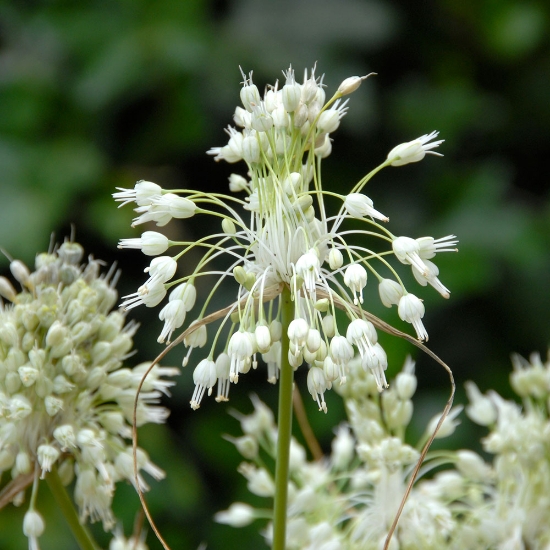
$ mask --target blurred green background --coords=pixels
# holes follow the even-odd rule
[[[239,100],[240,66],[253,72],[259,88],[278,79],[291,62],[299,75],[316,62],[330,92],[347,76],[378,72],[351,97],[349,113],[335,136],[333,154],[324,162],[324,187],[345,192],[365,173],[382,161],[391,147],[437,129],[446,141],[439,149],[446,157],[381,172],[367,190],[378,209],[390,216],[393,233],[412,236],[457,234],[461,253],[438,256],[442,282],[453,291],[448,303],[429,288],[418,292],[428,306],[425,321],[430,337],[430,347],[451,365],[459,385],[471,378],[484,390],[494,387],[508,397],[509,353],[547,352],[550,311],[550,220],[548,152],[550,148],[550,5],[545,1],[503,0],[338,0],[87,0],[15,0],[0,3],[0,247],[31,265],[35,254],[47,248],[52,231],[61,241],[75,224],[77,238],[95,257],[118,262],[123,271],[119,287],[121,295],[136,291],[148,259],[137,252],[116,250],[118,239],[139,236],[145,228],[131,229],[132,208],[117,209],[110,196],[116,186],[130,188],[139,179],[153,180],[165,187],[187,187],[225,191],[229,172],[243,167],[216,164],[204,151],[227,141],[224,131]],[[230,407],[206,399],[199,411],[191,412],[188,405],[193,386],[191,365],[182,374],[168,404],[173,411],[168,426],[143,429],[140,443],[168,474],[167,480],[154,484],[148,498],[162,533],[173,549],[194,549],[204,540],[210,549],[264,547],[257,524],[241,531],[214,524],[211,515],[237,499],[267,505],[248,496],[244,481],[235,471],[240,456],[221,434],[239,434],[237,421],[228,414],[231,407],[248,413],[252,391],[274,406],[276,389],[265,383],[265,372],[251,372],[232,388]],[[428,418],[442,408],[448,392],[447,378],[435,365],[402,342],[384,338],[394,374],[408,352],[417,356],[419,383],[414,431],[420,432]],[[339,396],[328,394],[329,415],[318,414],[306,391],[303,371],[297,374],[314,428],[327,451],[333,429],[344,416]],[[151,359],[160,351],[158,310],[139,310],[130,316],[141,321],[136,361]],[[47,511],[47,530],[41,541],[42,549],[76,548],[46,490],[41,490],[42,509]],[[21,531],[23,511],[9,507],[0,513],[0,548],[10,550],[27,546]],[[119,487],[114,505],[129,534],[139,504],[131,487]],[[190,223],[171,223],[167,229],[171,235],[191,239],[209,231],[198,217]],[[365,305],[397,327],[410,332],[393,311],[381,310],[374,287]],[[480,435],[465,418],[452,445],[469,446]],[[182,348],[171,355],[168,364],[180,364]],[[0,256],[0,270],[7,271],[7,259]],[[149,533],[150,549],[161,548]]]

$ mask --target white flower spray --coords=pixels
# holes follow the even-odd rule
[[[284,74],[284,85],[268,86],[262,98],[251,74],[242,76],[241,103],[234,113],[235,127],[227,127],[228,144],[207,151],[218,161],[246,163],[246,177],[233,173],[229,179],[230,192],[244,193],[246,198],[191,189],[165,190],[153,182],[139,181],[133,189],[121,189],[112,196],[123,205],[136,202],[134,226],[153,221],[161,228],[172,219],[206,215],[220,219],[220,230],[193,242],[175,242],[154,231],[145,231],[140,238],[122,239],[119,248],[140,248],[145,254],[157,256],[146,270],[149,277],[136,292],[123,298],[122,308],[127,310],[139,305],[158,306],[169,292],[168,303],[158,315],[165,324],[158,341],[169,343],[174,331],[183,326],[196,301],[195,285],[204,277],[213,278],[212,288],[190,326],[175,342],[182,340],[189,349],[182,362],[185,367],[194,348],[207,346],[205,356],[194,370],[195,391],[191,399],[191,408],[198,409],[205,394],[211,395],[217,383],[216,401],[227,401],[230,385],[238,383],[239,377],[257,367],[260,353],[267,364],[267,381],[274,383],[280,377],[279,425],[282,453],[276,462],[283,468],[276,476],[280,483],[276,491],[274,548],[283,548],[286,505],[277,495],[286,491],[291,423],[291,396],[294,370],[307,363],[309,391],[322,412],[327,410],[324,394],[335,383],[344,384],[356,349],[360,355],[359,367],[372,375],[379,392],[386,388],[387,357],[378,340],[372,317],[363,307],[368,278],[376,280],[383,305],[397,305],[399,318],[412,324],[420,341],[429,338],[422,321],[425,307],[420,299],[409,292],[387,258],[393,254],[399,262],[410,266],[420,285],[430,284],[446,299],[450,291],[438,280],[438,269],[430,259],[440,252],[457,250],[454,234],[440,239],[396,236],[383,225],[389,218],[374,208],[373,201],[362,192],[369,181],[380,169],[419,161],[441,144],[436,131],[394,148],[383,163],[360,180],[346,196],[322,188],[322,160],[332,153],[332,136],[348,110],[348,100],[342,98],[356,90],[368,76],[347,78],[327,101],[322,77],[306,71],[300,85],[291,66]],[[208,313],[215,293],[226,278],[237,282],[236,302],[220,312]],[[177,265],[190,250],[200,248],[206,250],[193,272],[174,279]],[[341,202],[334,215],[326,212],[325,201]],[[216,333],[208,338],[207,325],[214,320],[220,320]],[[376,240],[387,244],[388,250],[380,253]],[[336,316],[337,308],[345,311],[347,322]],[[350,229],[340,229],[350,219],[357,220]],[[217,267],[224,256],[227,260],[226,269]],[[176,248],[173,256],[158,256]]]
[[[440,449],[428,453],[423,463],[420,478],[411,491],[389,548],[438,550],[548,548],[550,544],[550,442],[550,353],[545,363],[536,352],[527,360],[514,354],[511,385],[522,401],[522,406],[491,391],[484,396],[471,381],[465,385],[470,402],[465,413],[477,423],[488,428],[489,434],[481,440],[484,451],[494,457],[488,463],[476,452],[466,449],[455,451]],[[286,550],[319,549],[378,550],[382,547],[411,475],[411,466],[418,460],[424,437],[413,447],[406,442],[406,430],[414,412],[412,400],[417,384],[413,363],[409,358],[389,390],[380,395],[373,380],[360,369],[352,369],[347,385],[337,387],[345,402],[348,421],[336,429],[330,454],[315,461],[304,460],[305,450],[295,441],[289,484],[288,524]],[[272,480],[266,457],[274,457],[277,428],[265,405],[254,399],[254,413],[238,417],[244,436],[230,439],[246,461],[238,469],[243,475]],[[238,527],[271,517],[266,511],[243,503],[235,503],[215,517],[216,521]],[[463,410],[460,406],[453,409],[438,436],[445,437],[453,433],[458,423],[455,417]],[[267,542],[271,543],[273,530],[270,522],[263,532]],[[248,488],[255,496],[266,496],[249,482]],[[251,453],[238,443],[246,437]]]
[[[87,264],[81,264],[84,252],[78,243],[67,241],[57,248],[38,255],[34,273],[18,260],[11,261],[10,268],[22,291],[17,291],[9,279],[0,276],[0,472],[10,472],[12,481],[2,494],[2,506],[10,501],[20,505],[24,500],[26,486],[33,485],[29,508],[23,522],[23,531],[29,539],[29,548],[38,548],[38,539],[45,530],[45,522],[36,508],[36,497],[40,480],[45,479],[72,528],[81,549],[97,548],[83,526],[86,521],[101,521],[105,530],[112,530],[116,523],[111,506],[117,482],[125,480],[135,484],[131,439],[134,419],[134,401],[139,382],[151,363],[142,364],[132,369],[122,366],[132,350],[132,338],[138,326],[133,322],[125,324],[125,314],[111,310],[118,298],[115,286],[118,275],[113,266],[106,274],[100,275],[101,262],[90,257]],[[160,398],[174,382],[164,379],[179,373],[178,369],[155,366],[137,403],[136,425],[164,422],[169,412],[159,405]],[[143,471],[157,479],[164,478],[164,472],[151,462],[144,450],[137,448],[137,479],[141,490],[148,490],[148,485],[139,471]],[[79,511],[76,516],[64,487],[75,478],[74,499]]]
[[[354,345],[362,356],[361,366],[374,375],[380,392],[387,384],[385,377],[387,362],[383,349],[377,345],[376,329],[351,305],[362,305],[369,272],[377,281],[381,302],[388,307],[397,305],[400,318],[412,324],[420,341],[429,338],[423,323],[424,306],[421,300],[409,292],[387,259],[389,252],[377,253],[365,246],[346,243],[355,235],[385,241],[400,262],[410,266],[420,285],[430,284],[446,299],[450,291],[439,282],[437,266],[429,260],[439,252],[456,251],[457,238],[453,235],[439,239],[396,236],[375,220],[387,222],[389,218],[375,209],[372,200],[361,192],[374,174],[383,168],[417,162],[441,143],[435,132],[394,148],[382,164],[362,179],[347,196],[323,190],[321,182],[321,162],[330,152],[326,147],[348,108],[341,98],[354,91],[366,77],[347,78],[327,102],[322,79],[306,71],[302,85],[297,83],[292,67],[284,73],[285,84],[268,87],[262,99],[251,75],[245,76],[241,93],[242,107],[237,107],[234,118],[238,128],[228,127],[229,144],[209,150],[216,160],[247,163],[247,178],[233,173],[230,179],[230,191],[246,193],[246,199],[188,189],[168,191],[153,183],[140,180],[132,190],[122,189],[113,196],[124,205],[134,201],[137,205],[134,226],[153,220],[162,227],[172,219],[204,214],[220,218],[221,231],[194,242],[172,242],[156,231],[145,231],[140,238],[122,239],[118,248],[137,248],[147,255],[159,256],[169,249],[181,248],[174,256],[155,257],[146,271],[150,277],[135,293],[125,297],[121,307],[127,310],[142,304],[152,308],[160,303],[169,291],[169,300],[158,315],[165,324],[158,342],[170,342],[173,332],[184,325],[187,313],[194,308],[196,297],[195,285],[203,276],[217,279],[193,322],[202,329],[208,308],[223,279],[232,278],[238,283],[237,302],[224,316],[207,354],[208,363],[199,362],[194,378],[201,398],[191,400],[192,408],[199,408],[204,389],[210,395],[217,380],[217,401],[228,400],[229,382],[237,383],[240,375],[257,366],[257,354],[267,355],[275,365],[268,379],[275,382],[280,365],[281,314],[279,300],[284,288],[288,289],[294,304],[291,324],[286,328],[290,341],[289,361],[294,369],[306,362],[312,370],[310,388],[330,388],[334,381],[344,382]],[[207,250],[194,271],[174,281],[177,264],[190,250],[200,247]],[[327,195],[342,202],[337,214],[329,216],[324,208]],[[366,228],[341,231],[342,223],[351,218],[362,221]],[[344,309],[351,323],[347,330],[335,316],[336,307]],[[230,370],[211,367],[224,353],[229,355]],[[222,254],[229,258],[229,265],[223,273],[212,266]],[[189,348],[203,347],[208,339],[203,336],[186,344]],[[322,404],[322,394],[314,390],[312,396]],[[229,326],[229,335],[221,339],[222,331]],[[339,368],[333,377],[332,363]]]

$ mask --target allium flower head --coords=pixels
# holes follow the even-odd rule
[[[194,374],[196,389],[190,404],[197,409],[206,390],[211,394],[213,383],[218,383],[217,400],[227,400],[229,384],[238,382],[240,375],[257,366],[257,353],[261,353],[268,365],[268,381],[275,382],[280,364],[280,338],[266,329],[280,322],[280,295],[285,288],[291,292],[295,318],[286,329],[291,342],[288,360],[293,368],[309,364],[308,388],[322,410],[327,410],[323,394],[336,380],[343,384],[355,348],[361,353],[361,367],[373,373],[380,391],[385,387],[386,355],[375,339],[346,338],[347,323],[336,317],[336,307],[344,310],[350,323],[366,319],[370,299],[368,280],[378,280],[382,302],[388,306],[399,304],[399,317],[413,324],[419,339],[428,339],[421,319],[424,313],[421,301],[408,292],[386,258],[393,253],[400,262],[410,266],[422,286],[429,284],[447,298],[450,292],[439,280],[437,266],[426,261],[438,252],[456,250],[454,235],[437,240],[427,236],[419,240],[394,235],[383,225],[389,217],[375,209],[373,201],[362,190],[375,173],[386,166],[417,162],[442,141],[433,142],[436,132],[395,148],[381,165],[359,181],[346,195],[324,190],[321,174],[321,161],[332,153],[332,136],[349,110],[348,99],[341,99],[356,90],[367,76],[346,78],[331,98],[327,100],[322,77],[316,77],[315,68],[305,73],[301,84],[292,67],[283,73],[283,83],[276,82],[261,95],[251,73],[242,77],[241,102],[234,115],[235,127],[227,127],[228,143],[207,151],[217,161],[244,162],[242,174],[232,174],[228,180],[231,193],[244,193],[244,198],[192,189],[166,190],[138,181],[134,190],[121,189],[113,197],[124,204],[134,199],[139,216],[133,224],[155,221],[161,227],[173,217],[211,216],[218,229],[196,242],[173,242],[147,230],[140,238],[121,240],[120,247],[139,248],[147,255],[164,254],[173,249],[173,262],[151,263],[148,280],[135,293],[125,297],[121,307],[128,309],[143,304],[150,308],[160,304],[168,290],[181,283],[193,287],[205,277],[213,278],[211,293],[203,299],[184,338],[192,349],[191,331],[202,330],[201,346],[209,341],[206,360]],[[168,341],[175,329],[179,328],[194,305],[179,304],[163,308],[159,317],[166,323],[158,341]],[[224,279],[233,279],[237,285],[234,304],[220,314],[211,314],[213,296]],[[205,252],[195,269],[178,278],[173,268],[191,250],[199,247]],[[206,325],[221,318],[217,333],[206,335]],[[326,212],[325,201],[340,202],[333,214]],[[387,252],[377,253],[376,239],[390,248]],[[340,230],[349,219],[355,220],[348,230]],[[212,368],[221,355],[223,368]]]
[[[100,274],[101,262],[90,258],[82,265],[83,248],[75,242],[65,242],[59,248],[37,255],[35,271],[31,273],[21,262],[11,261],[11,269],[22,289],[18,293],[7,278],[0,279],[0,294],[8,302],[0,305],[0,463],[0,471],[10,471],[13,479],[28,475],[35,485],[55,468],[66,485],[76,476],[74,497],[80,511],[81,520],[102,521],[106,530],[115,526],[111,506],[116,482],[122,480],[134,481],[132,450],[130,440],[134,401],[137,387],[148,364],[141,365],[132,370],[122,365],[132,349],[132,338],[137,328],[134,322],[126,324],[124,313],[111,310],[117,299],[115,285],[118,275],[113,267],[105,274]],[[178,374],[178,369],[155,367],[138,401],[137,424],[163,423],[169,412],[158,404],[159,398],[173,384],[163,377]],[[44,522],[32,505],[25,517],[23,528],[32,544],[44,529]],[[144,450],[138,448],[138,467],[159,480],[165,474],[149,460]],[[139,475],[140,488],[147,489],[146,481]]]

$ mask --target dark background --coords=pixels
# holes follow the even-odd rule
[[[0,3],[0,247],[32,266],[35,253],[47,249],[52,231],[61,241],[75,224],[77,238],[90,254],[121,266],[120,295],[131,293],[142,283],[148,259],[136,251],[117,251],[118,238],[138,237],[145,228],[131,229],[132,208],[117,209],[110,196],[116,186],[130,188],[139,179],[153,180],[166,188],[187,187],[226,192],[230,171],[245,173],[241,165],[216,164],[204,151],[227,141],[224,131],[239,100],[240,67],[253,73],[259,88],[280,78],[291,62],[299,75],[316,62],[330,93],[348,76],[378,72],[351,96],[350,110],[334,137],[333,154],[324,162],[323,185],[344,194],[359,178],[383,160],[391,147],[437,129],[446,141],[440,148],[445,158],[429,157],[419,164],[387,169],[370,182],[368,192],[378,209],[390,216],[392,232],[412,236],[458,234],[461,253],[437,257],[443,283],[453,291],[447,302],[430,288],[416,292],[425,300],[429,346],[452,366],[459,385],[471,378],[484,390],[493,387],[508,397],[509,353],[547,352],[550,303],[550,223],[548,151],[550,144],[550,9],[547,2],[511,0],[373,1],[164,0],[46,1],[20,0]],[[277,391],[265,382],[265,372],[250,372],[232,389],[230,407],[207,398],[198,412],[189,411],[193,366],[201,355],[197,352],[174,389],[168,426],[142,429],[140,443],[169,475],[166,481],[154,484],[148,501],[165,537],[174,549],[194,549],[204,540],[210,549],[262,547],[259,523],[242,531],[214,524],[211,515],[238,499],[269,507],[269,502],[248,497],[244,480],[235,472],[240,458],[221,434],[239,434],[237,421],[228,414],[231,407],[248,413],[252,391],[274,406]],[[399,340],[384,338],[392,378],[408,352],[417,356],[419,383],[412,439],[445,402],[449,382],[436,365]],[[318,414],[306,391],[303,371],[297,376],[315,431],[328,451],[332,430],[344,416],[341,400],[335,393],[328,393],[329,415]],[[141,321],[135,361],[151,359],[162,349],[155,341],[162,326],[156,310],[141,308],[130,316]],[[27,545],[20,528],[24,511],[10,507],[0,513],[0,548],[15,549]],[[40,539],[43,550],[75,547],[61,516],[50,506],[46,534]],[[139,505],[131,487],[119,487],[114,505],[128,533]],[[175,238],[194,239],[212,229],[199,216],[190,223],[173,222],[165,229]],[[410,331],[393,310],[380,309],[375,288],[367,292],[366,307],[400,329]],[[451,446],[469,446],[481,435],[464,417]],[[167,364],[180,364],[183,348],[170,355]],[[51,500],[44,485],[40,495],[42,511]],[[151,548],[160,548],[151,533],[147,539]],[[7,271],[7,259],[0,257],[0,270]],[[219,303],[234,299],[229,293]],[[465,402],[462,390],[456,402]]]

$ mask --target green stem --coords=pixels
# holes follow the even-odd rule
[[[282,355],[279,384],[278,432],[275,480],[275,488],[273,526],[273,539],[272,550],[285,550],[289,467],[289,459],[292,428],[292,401],[294,372],[288,361],[289,343],[288,334],[288,327],[293,317],[293,306],[289,289],[285,288],[281,294],[282,304]]]
[[[46,479],[48,486],[65,518],[81,550],[99,550],[99,548],[88,531],[85,526],[81,524],[76,511],[74,505],[61,481],[57,469],[54,468],[47,474]]]

